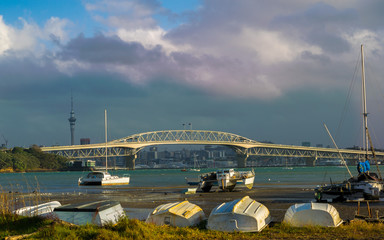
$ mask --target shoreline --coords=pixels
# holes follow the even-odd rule
[[[208,218],[211,211],[219,204],[247,196],[265,205],[269,210],[272,216],[273,222],[282,222],[286,211],[292,205],[314,201],[314,191],[310,188],[291,187],[283,188],[266,187],[257,186],[250,189],[242,187],[237,188],[232,192],[223,192],[214,187],[209,193],[199,192],[195,194],[185,194],[181,192],[186,187],[137,188],[126,191],[110,191],[106,190],[101,193],[86,193],[82,192],[72,193],[34,193],[27,194],[21,193],[23,201],[28,205],[28,202],[35,203],[37,202],[32,200],[38,196],[40,202],[58,201],[63,205],[68,204],[106,200],[118,201],[127,212],[128,218],[135,218],[141,220],[145,220],[146,216],[156,207],[162,204],[186,200],[201,207]],[[353,220],[357,210],[358,202],[346,202],[342,203],[331,203],[339,212],[341,219],[348,221]],[[384,202],[378,201],[368,203],[375,217],[377,210],[379,216],[384,216]],[[368,215],[367,206],[365,202],[360,206],[360,215]]]

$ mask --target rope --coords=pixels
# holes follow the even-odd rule
[[[369,140],[370,146],[372,153],[375,163],[379,176],[380,179],[382,179],[381,173],[379,169],[378,163],[376,157],[376,156],[372,142],[371,137],[368,130],[367,131],[367,132]]]
[[[352,91],[354,88],[354,87],[356,80],[356,75],[359,64],[360,55],[359,55],[356,61],[354,72],[350,83],[348,92],[346,100],[344,104],[343,110],[341,116],[336,132],[336,138],[337,140],[340,133],[341,127],[345,120],[347,110],[347,106],[349,105],[351,97],[352,97]]]

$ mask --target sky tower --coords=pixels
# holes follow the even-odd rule
[[[76,120],[73,108],[73,97],[71,92],[71,107],[70,118],[68,120],[70,124],[71,140],[71,145],[74,145],[74,138],[75,124]]]

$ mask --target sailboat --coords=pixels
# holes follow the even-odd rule
[[[286,157],[285,162],[285,167],[283,167],[283,169],[287,170],[291,170],[294,168],[290,166],[288,166],[288,161]]]
[[[331,195],[338,196],[332,200],[335,201],[344,201],[351,198],[357,198],[361,196],[366,200],[378,200],[382,191],[383,193],[384,184],[376,159],[374,159],[376,164],[378,174],[371,172],[370,171],[369,151],[371,150],[374,158],[375,158],[375,154],[371,139],[369,134],[367,120],[366,90],[365,85],[364,55],[363,45],[361,45],[361,54],[362,76],[362,95],[363,109],[364,141],[365,159],[359,160],[358,169],[359,174],[357,176],[353,176],[349,170],[344,160],[344,163],[351,177],[341,183],[326,185],[315,188],[315,198],[318,202],[322,201],[323,195]],[[329,134],[330,134],[326,126],[325,126]],[[335,146],[337,147],[334,141]],[[333,142],[333,138],[331,137]]]
[[[194,168],[190,169],[190,171],[200,172],[200,168],[198,168],[198,164],[195,152],[193,155],[194,161]]]
[[[130,176],[126,174],[122,177],[116,176],[112,176],[108,171],[108,158],[107,137],[107,112],[105,109],[105,171],[95,171],[88,173],[87,177],[82,177],[78,179],[78,185],[100,185],[104,186],[111,185],[128,185],[130,181]]]

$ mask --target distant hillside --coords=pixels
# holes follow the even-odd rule
[[[59,170],[65,168],[69,159],[64,157],[42,152],[38,146],[33,146],[27,149],[19,147],[16,147],[10,150],[0,151],[0,172],[8,172],[37,171],[41,171],[46,170],[50,171],[55,170]]]

